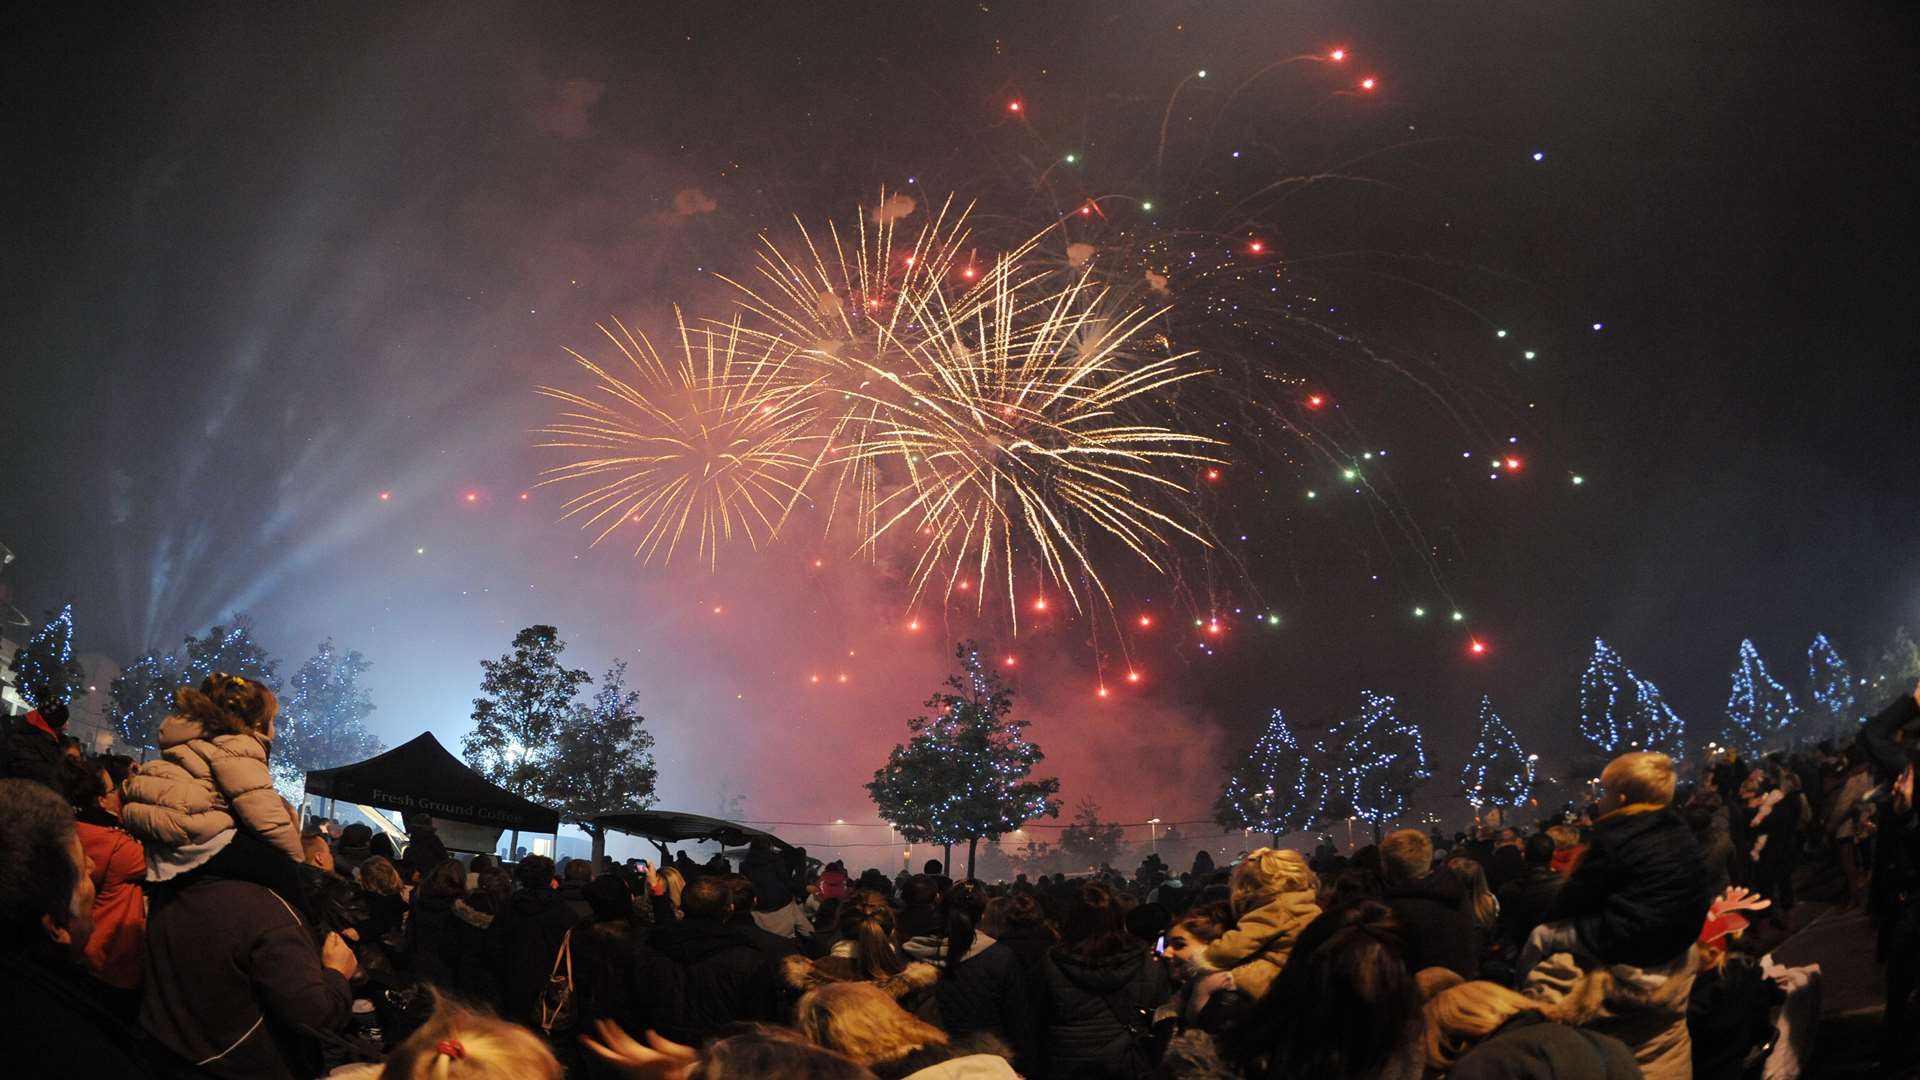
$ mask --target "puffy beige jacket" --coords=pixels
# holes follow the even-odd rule
[[[157,736],[163,757],[139,765],[123,784],[122,826],[148,844],[169,848],[204,844],[237,823],[297,861],[305,861],[296,817],[272,784],[265,743],[253,734],[229,734],[207,737],[201,723],[175,714],[162,722]]]
[[[1231,970],[1234,986],[1257,1000],[1265,997],[1273,981],[1284,967],[1301,932],[1321,912],[1314,891],[1281,892],[1260,906],[1248,911],[1238,919],[1236,926],[1208,945],[1204,953],[1204,966],[1219,970]]]

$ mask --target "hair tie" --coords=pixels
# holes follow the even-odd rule
[[[454,1060],[461,1060],[464,1056],[464,1048],[460,1042],[452,1039],[438,1041],[436,1048],[436,1053],[450,1058]]]

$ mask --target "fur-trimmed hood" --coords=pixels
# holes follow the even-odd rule
[[[899,974],[870,980],[863,979],[853,958],[834,955],[812,960],[797,955],[783,958],[780,968],[781,979],[789,988],[801,993],[822,986],[838,982],[870,981],[898,1001],[918,991],[930,989],[939,979],[938,969],[928,963],[912,961]]]
[[[496,916],[492,914],[480,911],[468,905],[464,899],[455,901],[451,907],[451,914],[462,922],[476,929],[484,930],[489,928],[495,920]]]

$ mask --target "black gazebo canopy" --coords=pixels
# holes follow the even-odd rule
[[[408,742],[365,761],[306,773],[306,790],[310,795],[390,809],[422,812],[438,818],[535,833],[552,833],[558,829],[559,813],[492,784],[450,753],[428,732]]]
[[[762,830],[721,819],[681,812],[658,810],[633,810],[596,815],[591,823],[599,829],[608,829],[650,839],[658,843],[715,840],[727,846],[742,846],[756,837],[765,837],[778,847],[785,848],[791,846],[775,835]]]

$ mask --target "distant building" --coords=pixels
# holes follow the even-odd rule
[[[15,677],[11,670],[11,661],[15,652],[23,642],[25,635],[20,635],[21,640],[16,640],[12,634],[0,630],[0,716],[11,717],[22,715],[30,710],[28,704],[15,687]],[[8,625],[4,630],[11,631],[16,629]]]

